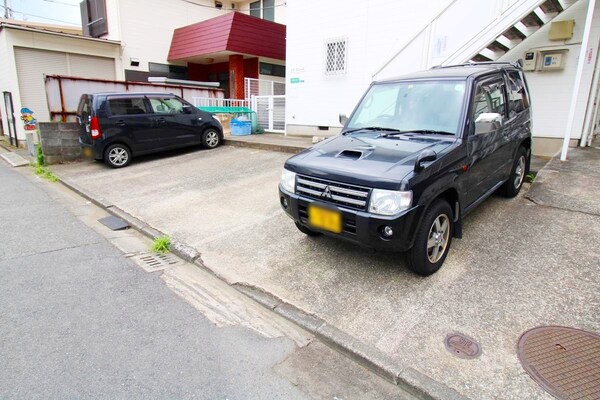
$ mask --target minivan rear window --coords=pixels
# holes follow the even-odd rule
[[[111,115],[133,115],[146,114],[147,112],[145,104],[144,99],[140,97],[132,98],[123,98],[121,97],[117,98],[107,98],[108,106]]]

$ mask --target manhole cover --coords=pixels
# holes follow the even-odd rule
[[[473,339],[462,334],[458,333],[454,333],[446,336],[444,343],[447,349],[452,353],[458,357],[465,359],[472,359],[478,357],[481,353],[481,348],[479,344]]]
[[[143,253],[135,256],[131,257],[139,265],[147,271],[151,272],[160,270],[177,265],[183,264],[183,262],[175,256],[170,253],[164,254]]]
[[[524,333],[519,340],[517,349],[519,359],[523,367],[530,376],[549,393],[560,399],[600,399],[600,335],[572,328],[551,326],[534,328]]]

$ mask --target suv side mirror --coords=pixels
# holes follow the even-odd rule
[[[475,121],[475,134],[481,134],[490,132],[498,129],[502,127],[503,123],[503,119],[501,114],[497,113],[481,113]]]
[[[339,114],[339,121],[341,125],[345,126],[345,125],[348,120],[348,118],[346,114]]]
[[[437,159],[437,155],[433,150],[429,149],[424,149],[418,156],[415,162],[414,170],[415,172],[419,172],[423,170],[424,168],[423,163],[428,162],[434,161]]]

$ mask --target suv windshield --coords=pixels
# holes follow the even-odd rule
[[[358,106],[347,126],[345,131],[373,128],[380,128],[392,130],[430,132],[442,132],[456,134],[459,126],[459,120],[465,96],[465,81],[408,81],[406,82],[383,83],[373,85]]]

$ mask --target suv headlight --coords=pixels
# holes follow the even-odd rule
[[[412,205],[412,191],[394,191],[378,189],[373,189],[370,199],[369,206],[369,212],[381,215],[394,215],[408,208]]]
[[[290,193],[295,193],[295,187],[296,173],[293,172],[286,169],[283,169],[280,183],[283,189]]]

